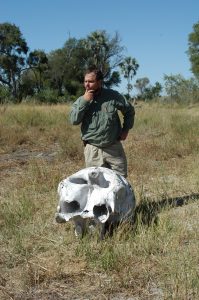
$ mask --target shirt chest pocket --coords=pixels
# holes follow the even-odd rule
[[[101,109],[103,113],[111,114],[115,114],[117,112],[116,105],[115,106],[114,101],[108,101],[110,102],[106,102],[102,104],[102,108]]]
[[[102,108],[101,110],[104,121],[106,125],[110,124],[112,122],[117,119],[117,110],[113,103],[109,102],[105,103],[103,103]]]

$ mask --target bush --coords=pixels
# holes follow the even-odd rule
[[[47,88],[42,90],[36,95],[36,99],[43,103],[55,104],[58,103],[58,95],[57,91],[49,88]]]
[[[3,86],[0,85],[0,104],[2,104],[8,101],[8,100],[10,96],[10,94],[7,88]]]

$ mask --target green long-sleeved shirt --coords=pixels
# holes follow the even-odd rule
[[[81,132],[82,140],[86,141],[91,144],[100,147],[105,147],[113,143],[119,139],[120,134],[122,130],[127,131],[133,127],[134,122],[134,118],[135,112],[133,106],[120,94],[116,91],[110,89],[106,89],[102,88],[99,94],[94,96],[94,99],[90,102],[85,100],[83,96],[79,97],[74,103],[71,110],[70,115],[70,120],[73,125],[77,125],[81,124]],[[123,125],[121,125],[120,119],[118,114],[118,110],[122,112],[123,118]]]

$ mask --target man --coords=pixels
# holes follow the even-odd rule
[[[103,76],[102,72],[93,67],[88,69],[85,73],[84,81],[85,93],[74,102],[70,114],[70,120],[73,125],[77,125],[81,123],[81,136],[85,147],[84,151],[86,167],[104,167],[112,169],[117,173],[127,178],[127,159],[121,142],[127,138],[128,132],[133,126],[134,122],[134,109],[130,103],[128,103],[124,97],[116,91],[109,89],[102,88]],[[118,110],[123,114],[123,126],[121,126]]]

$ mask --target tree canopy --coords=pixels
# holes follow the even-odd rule
[[[19,28],[16,25],[8,23],[0,24],[0,81],[2,84],[7,86],[12,95],[16,98],[18,95],[18,90],[20,82],[20,79],[22,71],[25,67],[26,63],[26,55],[28,51],[28,47],[26,42],[21,33]]]
[[[199,79],[199,22],[193,25],[193,32],[189,34],[188,39],[189,44],[188,53],[190,59],[191,65],[191,69],[194,75]]]

